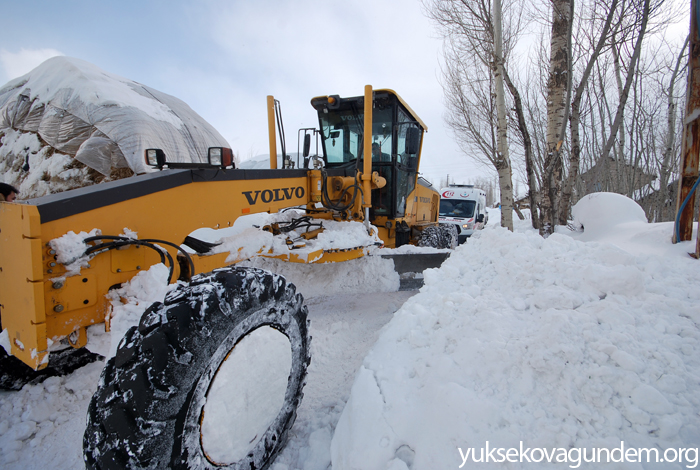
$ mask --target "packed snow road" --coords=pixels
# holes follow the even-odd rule
[[[388,292],[309,297],[306,301],[311,322],[312,354],[302,403],[297,412],[297,420],[290,434],[289,442],[272,467],[276,470],[301,468],[325,470],[330,464],[330,443],[333,430],[348,397],[354,376],[367,352],[376,340],[381,329],[414,292]],[[50,378],[41,384],[25,386],[20,392],[0,392],[0,444],[2,468],[8,470],[44,470],[48,468],[83,469],[82,440],[88,404],[97,384],[103,363],[96,363],[87,366],[66,377]]]

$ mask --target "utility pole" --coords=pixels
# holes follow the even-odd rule
[[[698,26],[700,13],[698,0],[691,0],[690,31],[690,41],[688,67],[687,98],[682,147],[682,154],[676,211],[676,215],[680,211],[682,204],[688,199],[678,220],[674,235],[674,242],[691,240],[692,236],[693,220],[695,212],[695,194],[688,197],[698,180],[700,155],[700,40]],[[700,257],[700,235],[697,240],[695,258]]]

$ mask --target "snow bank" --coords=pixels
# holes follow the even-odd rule
[[[660,256],[687,257],[686,253],[695,251],[695,240],[697,236],[697,224],[695,224],[692,242],[671,243],[674,222],[666,222],[649,224],[640,206],[632,200],[622,195],[611,193],[595,193],[586,196],[579,201],[572,209],[574,220],[572,224],[577,231],[572,233],[564,227],[557,227],[559,233],[569,235],[577,240],[610,243],[630,253],[641,256],[652,254]]]
[[[590,237],[596,237],[619,225],[630,223],[647,223],[646,215],[640,205],[628,197],[615,193],[601,192],[586,195],[572,207],[573,226],[588,233]]]
[[[439,270],[425,271],[425,287],[396,313],[361,366],[332,440],[332,469],[407,469],[458,468],[463,462],[459,449],[492,447],[517,448],[521,440],[527,447],[558,448],[618,448],[623,440],[626,446],[657,449],[698,447],[700,440],[700,330],[700,263],[686,256],[635,255],[607,243],[584,243],[557,233],[545,240],[531,231],[516,234],[497,227],[476,235],[457,249]],[[588,233],[590,216],[606,217],[603,211],[579,212]],[[497,464],[493,460],[482,468],[522,468],[517,464]],[[568,464],[547,464],[547,468],[569,468]],[[641,468],[631,463],[610,468]],[[668,463],[659,468],[686,468]],[[640,220],[633,210],[627,220]],[[481,468],[470,461],[468,468]],[[615,232],[599,225],[601,231]],[[631,213],[624,209],[617,216]]]

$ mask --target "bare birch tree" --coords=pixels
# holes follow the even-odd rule
[[[560,225],[566,225],[568,213],[571,206],[571,199],[574,186],[579,174],[581,148],[580,127],[581,102],[594,66],[600,55],[608,43],[610,33],[617,7],[618,0],[612,0],[609,6],[595,2],[593,8],[604,6],[607,10],[607,15],[591,53],[573,94],[570,113],[571,148],[569,156],[569,168],[568,175],[563,184],[559,204],[558,212]],[[588,40],[585,44],[591,44]]]
[[[438,26],[445,40],[443,82],[448,110],[447,122],[454,132],[462,149],[468,154],[480,153],[480,157],[490,162],[498,173],[501,202],[501,225],[512,230],[513,187],[511,166],[507,141],[507,117],[505,95],[502,81],[508,54],[520,29],[519,16],[511,13],[516,2],[509,1],[502,6],[508,19],[503,24],[503,34],[497,32],[490,0],[424,0],[425,12]],[[473,108],[475,103],[481,103],[485,106],[479,112]]]
[[[508,149],[507,128],[504,81],[504,68],[502,26],[502,13],[501,0],[493,0],[494,41],[493,73],[495,81],[496,106],[497,110],[497,142],[496,167],[499,177],[499,185],[501,189],[501,225],[513,232],[513,197],[511,164]]]
[[[508,0],[504,5],[504,47],[502,76],[507,90],[505,119],[510,127],[508,153],[516,180],[527,182],[533,226],[544,236],[553,233],[555,224],[566,224],[572,203],[590,191],[616,191],[641,201],[659,187],[658,201],[668,201],[664,192],[673,178],[679,155],[679,122],[674,104],[681,98],[673,86],[685,74],[678,54],[680,43],[660,49],[658,35],[678,11],[669,0],[578,0],[536,0],[515,6]],[[443,77],[447,108],[447,119],[463,151],[495,168],[499,168],[499,123],[504,121],[504,113],[499,113],[498,79],[501,75],[496,50],[494,17],[488,0],[423,0],[427,15],[435,21],[445,39]],[[523,5],[529,6],[528,33],[542,38],[520,61],[512,49],[520,31]],[[661,205],[648,199],[643,205],[651,219],[652,213]],[[571,34],[575,22],[576,35]]]
[[[547,154],[544,165],[542,194],[540,234],[546,237],[551,234],[558,219],[556,212],[558,208],[558,202],[561,186],[563,166],[561,158],[561,151],[565,136],[566,124],[568,117],[568,101],[567,96],[571,88],[571,30],[573,7],[573,0],[552,0],[551,49],[549,75],[547,86]]]

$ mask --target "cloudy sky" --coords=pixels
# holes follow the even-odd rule
[[[267,151],[266,95],[274,95],[281,103],[289,153],[297,150],[297,129],[318,126],[310,98],[322,95],[356,96],[363,93],[364,85],[394,89],[407,101],[428,126],[421,171],[436,184],[447,175],[458,182],[465,182],[477,176],[492,176],[488,171],[461,154],[450,132],[443,123],[443,95],[439,80],[440,41],[431,22],[423,15],[419,0],[140,0],[98,1],[76,0],[50,1],[28,0],[4,4],[0,30],[0,85],[26,73],[54,54],[81,58],[111,73],[117,74],[180,98],[214,126],[244,160]]]

